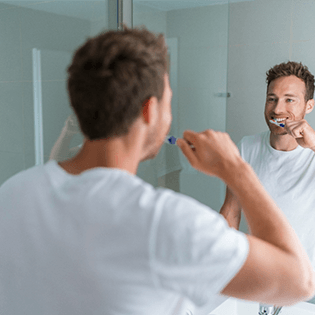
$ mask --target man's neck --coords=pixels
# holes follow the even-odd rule
[[[122,140],[117,140],[107,141],[102,140],[98,141],[90,142],[85,141],[81,151],[73,158],[57,163],[70,174],[77,175],[87,170],[92,169],[97,167],[116,168],[125,170],[130,173],[135,175],[137,172],[139,155],[138,150],[129,150],[123,145]]]
[[[291,151],[297,148],[299,146],[298,145],[294,138],[291,136],[287,134],[285,135],[276,135],[272,133],[270,135],[270,145],[275,149],[281,151]]]

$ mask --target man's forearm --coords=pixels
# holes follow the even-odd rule
[[[226,220],[230,227],[235,228],[233,229],[239,230],[239,227],[241,219],[241,213],[236,213],[232,211],[227,210],[222,207],[220,211],[220,213]]]

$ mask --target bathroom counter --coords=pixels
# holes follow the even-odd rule
[[[259,303],[255,302],[251,302],[243,300],[233,298],[229,298],[223,303],[207,315],[258,315],[259,309]],[[304,302],[300,302],[293,306],[286,306],[281,309],[279,315],[315,315],[315,305],[310,303]]]

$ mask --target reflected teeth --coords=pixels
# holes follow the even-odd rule
[[[280,122],[286,120],[286,118],[283,118],[279,119],[274,119],[275,121]]]
[[[275,120],[269,120],[269,122],[278,126],[283,127],[285,126],[284,122],[280,123],[282,122],[278,122],[275,118]]]

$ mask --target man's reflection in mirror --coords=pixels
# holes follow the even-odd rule
[[[265,188],[280,207],[299,237],[315,269],[315,152],[315,132],[304,117],[314,109],[314,77],[305,65],[294,62],[287,62],[275,66],[266,73],[267,88],[264,115],[269,130],[252,136],[245,136],[238,144],[241,155],[253,168]],[[227,220],[230,226],[239,229],[241,217],[241,208],[232,191],[227,189],[225,201],[220,212]],[[257,116],[252,118],[257,120],[259,112]]]

